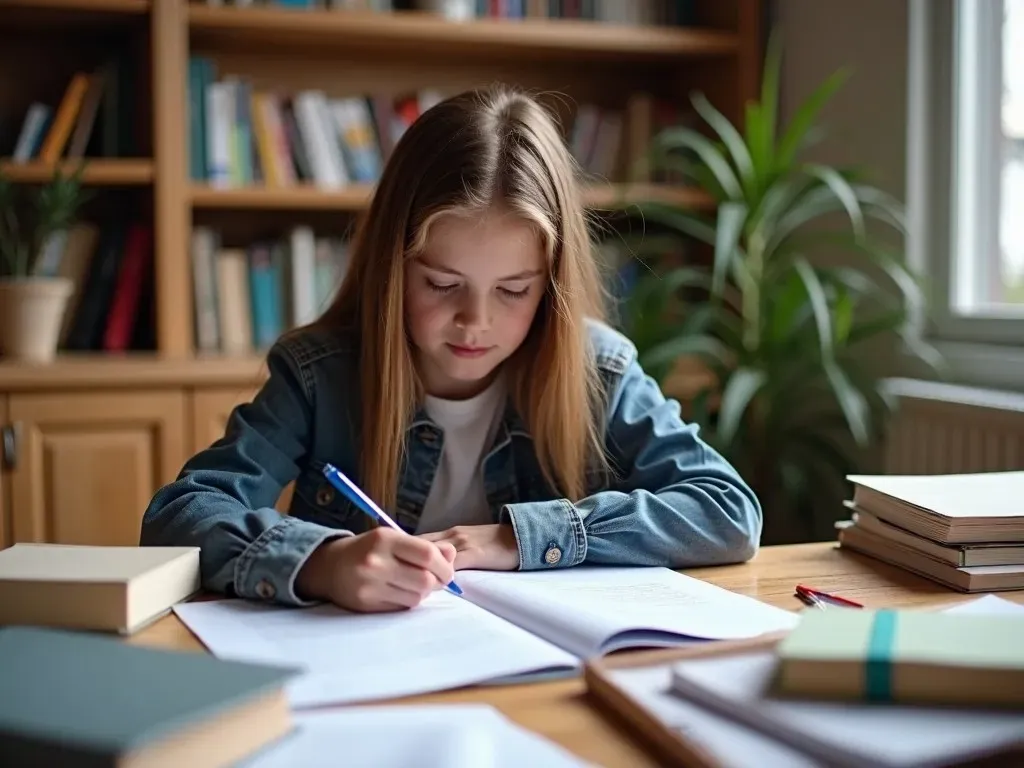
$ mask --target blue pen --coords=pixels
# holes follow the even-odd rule
[[[382,523],[398,531],[403,530],[361,490],[361,489],[334,466],[328,463],[323,467],[323,473],[330,483],[341,492],[354,504],[365,513]],[[454,580],[446,585],[447,589],[458,597],[464,593]]]

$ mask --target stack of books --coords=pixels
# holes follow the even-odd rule
[[[963,592],[973,592],[1024,589],[1024,471],[966,474],[889,476],[852,475],[847,478],[854,484],[853,498],[846,503],[853,517],[839,526],[839,542],[841,546],[901,567]]]
[[[225,768],[282,741],[297,728],[284,689],[299,670],[294,666],[227,660],[192,651],[142,647],[153,642],[125,641],[201,591],[200,549],[196,547],[138,547],[18,543],[0,551],[0,761],[5,768],[37,766],[187,766],[191,768]]]

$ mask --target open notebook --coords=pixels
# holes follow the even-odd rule
[[[229,658],[303,665],[304,673],[290,683],[289,696],[293,707],[346,703],[417,694],[541,673],[578,671],[585,659],[625,648],[670,646],[706,640],[742,638],[793,628],[799,619],[795,614],[664,568],[615,568],[580,567],[558,571],[505,573],[460,571],[457,579],[465,594],[461,599],[439,590],[413,610],[386,614],[354,614],[329,605],[298,609],[240,600],[220,600],[179,604],[173,609],[214,655]]]

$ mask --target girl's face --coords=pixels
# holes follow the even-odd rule
[[[407,263],[405,313],[417,367],[429,395],[446,398],[468,398],[480,392],[489,384],[497,367],[517,349],[528,333],[548,283],[547,261],[540,238],[531,225],[510,213],[492,210],[481,218],[445,216],[431,224],[424,253]]]

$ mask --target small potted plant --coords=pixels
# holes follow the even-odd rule
[[[59,274],[60,247],[53,247],[60,242],[60,234],[73,224],[78,211],[87,196],[81,185],[82,165],[67,176],[58,170],[50,181],[41,185],[16,185],[0,171],[0,357],[27,362],[50,362],[55,356],[63,317],[74,287],[71,280]]]

